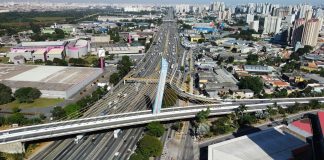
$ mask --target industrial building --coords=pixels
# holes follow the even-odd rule
[[[19,44],[14,47],[12,47],[8,55],[10,59],[10,61],[14,62],[18,59],[17,58],[21,59],[23,56],[25,61],[32,61],[37,60],[39,59],[44,61],[47,60],[52,60],[55,58],[60,58],[60,59],[64,58],[65,54],[65,46],[66,46],[68,42],[64,41],[51,41],[47,42],[43,41],[45,42],[23,42]]]
[[[39,89],[42,93],[42,97],[51,98],[63,98],[67,99],[71,97],[76,94],[86,86],[97,79],[102,73],[102,70],[98,68],[89,68],[73,67],[51,66],[17,65],[0,65],[0,82],[10,87],[14,91],[17,89],[24,87],[33,87]]]
[[[109,54],[137,54],[144,53],[145,49],[145,46],[121,46],[119,47],[105,47],[105,50],[108,51]]]
[[[66,57],[69,58],[81,58],[83,56],[87,55],[90,50],[90,45],[88,41],[86,40],[81,40],[81,39],[79,40],[70,42],[67,46],[66,49]]]

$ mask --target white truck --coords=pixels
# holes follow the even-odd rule
[[[114,131],[114,138],[118,138],[118,136],[121,131],[121,129],[117,129],[115,130]]]
[[[74,140],[76,144],[78,144],[80,140],[85,136],[83,135],[77,135],[75,139]]]

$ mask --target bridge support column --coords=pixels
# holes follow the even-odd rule
[[[157,114],[160,113],[161,108],[162,104],[163,97],[165,85],[167,73],[168,67],[168,61],[167,63],[166,59],[162,58],[161,67],[160,76],[158,85],[157,94],[155,98],[155,101],[153,107],[153,114]]]

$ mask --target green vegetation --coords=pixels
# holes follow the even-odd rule
[[[228,35],[228,37],[239,39],[250,41],[258,41],[258,38],[253,37],[252,34],[256,34],[258,33],[253,30],[243,30],[241,31],[238,33],[238,32],[234,34]]]
[[[183,125],[183,123],[179,122],[174,123],[171,127],[172,129],[178,131],[178,132],[182,129]]]
[[[30,37],[32,40],[37,41],[44,41],[48,40],[55,41],[60,40],[65,38],[65,34],[63,30],[59,29],[55,29],[55,32],[52,34],[42,34],[39,32],[37,32]],[[33,28],[34,30],[37,29],[36,31],[40,30],[41,29]]]
[[[153,136],[157,137],[161,137],[164,133],[165,129],[161,123],[159,122],[153,122],[149,123],[146,127],[147,131],[147,134]]]
[[[13,108],[18,107],[22,109],[35,108],[41,108],[51,106],[53,106],[59,103],[64,101],[64,99],[58,99],[41,98],[37,98],[39,99],[35,99],[32,103],[21,103],[17,100],[13,101],[9,103],[0,105],[0,108]]]
[[[131,70],[131,67],[133,64],[128,56],[124,56],[121,58],[123,59],[118,62],[117,70],[118,68],[118,73],[113,73],[110,77],[109,82],[115,85]]]
[[[300,68],[301,64],[298,62],[294,61],[290,61],[286,63],[282,68],[282,73],[289,73],[294,71],[295,70]]]
[[[12,92],[11,88],[5,85],[0,83],[0,105],[3,104],[9,103],[13,101]]]
[[[161,141],[157,138],[163,135],[165,129],[161,123],[159,122],[151,122],[146,126],[147,132],[147,133],[137,144],[137,148],[134,153],[130,156],[130,160],[149,160],[150,157],[156,157],[161,155],[163,149]]]
[[[257,54],[249,54],[246,60],[247,60],[246,64],[251,65],[257,65],[258,64],[258,60],[259,58]]]
[[[229,133],[234,131],[236,127],[234,124],[234,123],[230,117],[226,116],[225,117],[221,117],[216,120],[217,121],[212,122],[211,130],[215,136],[216,135],[217,135]]]
[[[241,79],[238,85],[240,89],[249,89],[253,91],[254,91],[255,94],[259,94],[262,90],[263,88],[263,84],[262,80],[258,77],[254,77],[250,76],[249,77],[245,77],[241,78]]]
[[[14,95],[15,99],[17,99],[19,103],[30,103],[34,102],[34,100],[39,98],[41,96],[41,92],[36,88],[28,87],[22,87],[24,88],[19,88],[19,89],[15,91]]]
[[[20,125],[35,124],[41,123],[44,118],[44,116],[39,115],[39,117],[34,117],[29,119],[24,116],[24,115],[19,108],[13,108],[12,110],[12,114],[8,116],[4,117],[0,117],[0,124],[1,126],[6,125],[16,124]]]
[[[86,65],[89,63],[87,61],[81,58],[71,58],[70,57],[69,62],[72,66],[77,66],[81,67]]]
[[[0,57],[0,63],[8,63],[9,59],[9,57]]]
[[[156,157],[161,155],[162,151],[162,143],[156,137],[148,135],[145,135],[138,143],[138,151],[144,158],[149,157]]]
[[[56,108],[55,106],[51,112],[52,116],[54,119],[55,120],[61,119],[65,117],[66,116],[66,112],[65,111],[62,107],[58,106],[56,106]]]
[[[58,106],[56,107],[51,111],[53,119],[55,120],[64,119],[74,119],[82,116],[82,115],[91,105],[97,101],[104,95],[107,93],[107,87],[103,87],[105,88],[97,88],[91,95],[87,96],[86,96],[75,103],[68,104],[67,106],[63,108]]]
[[[208,117],[210,113],[210,109],[208,106],[207,110],[203,110],[199,112],[196,114],[196,118],[198,123],[202,123],[206,121],[207,121]]]
[[[113,40],[115,42],[119,42],[120,40],[119,32],[118,28],[113,28],[109,30],[108,33],[110,36],[111,40]]]

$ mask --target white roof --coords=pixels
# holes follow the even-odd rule
[[[53,54],[62,54],[62,53],[64,49],[65,48],[55,48],[53,49],[52,49],[47,53],[48,55]]]
[[[33,54],[34,55],[43,55],[46,51],[46,49],[40,49],[36,50]]]
[[[253,134],[240,137],[219,143],[212,145],[208,146],[208,160],[260,160],[284,159],[288,159],[292,157],[292,150],[296,148],[300,147],[306,144],[306,143],[288,133],[283,132],[279,127],[276,127],[271,129]]]
[[[63,41],[45,41],[41,42],[22,42],[21,45],[22,47],[26,47],[41,46],[61,46],[65,44],[67,42]]]
[[[79,46],[82,47],[87,45],[88,43],[88,41],[84,40],[78,40],[75,45],[75,46]]]

